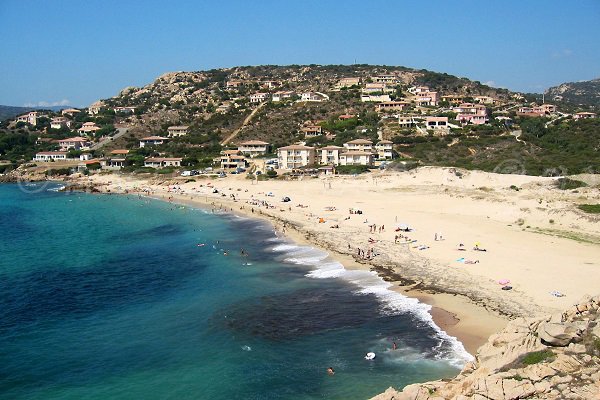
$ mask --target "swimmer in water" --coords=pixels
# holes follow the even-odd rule
[[[332,368],[334,367],[328,367],[327,369],[327,373],[330,375],[334,375],[335,373],[334,369]]]

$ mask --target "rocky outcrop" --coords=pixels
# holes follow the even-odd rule
[[[536,319],[518,319],[511,321],[503,331],[490,337],[487,343],[479,349],[475,361],[468,363],[457,377],[449,381],[439,381],[410,385],[399,391],[390,388],[371,400],[440,400],[444,399],[467,400],[558,399],[600,399],[600,296],[583,298],[579,303],[563,313]]]

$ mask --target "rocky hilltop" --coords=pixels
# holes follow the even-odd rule
[[[596,108],[600,107],[600,78],[594,80],[564,83],[558,86],[549,88],[545,93],[549,99],[567,102],[579,105],[596,107]]]
[[[513,320],[502,332],[491,336],[486,344],[480,348],[475,360],[467,364],[456,378],[452,379],[409,385],[399,392],[391,388],[371,400],[435,400],[450,399],[463,400],[562,399],[600,399],[600,296],[583,298],[580,303],[561,313],[542,318]]]

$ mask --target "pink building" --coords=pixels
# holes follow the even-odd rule
[[[457,120],[464,124],[471,123],[471,124],[480,125],[489,122],[489,119],[487,114],[487,110],[485,106],[481,104],[463,103],[453,109],[453,111],[457,113]]]
[[[437,106],[439,102],[439,96],[438,92],[434,92],[426,91],[425,92],[421,92],[417,93],[415,101],[420,106]]]

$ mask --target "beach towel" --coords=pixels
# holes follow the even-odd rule
[[[564,297],[565,295],[558,291],[552,291],[549,293],[553,296],[558,297]]]
[[[458,262],[464,262],[465,260],[465,258],[460,258],[455,260]]]

